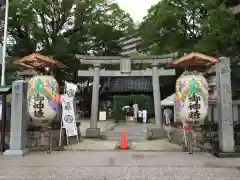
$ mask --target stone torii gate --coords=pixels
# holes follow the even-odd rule
[[[81,64],[88,64],[93,66],[93,69],[85,70],[78,70],[78,76],[85,77],[93,77],[93,83],[91,113],[91,117],[90,128],[86,132],[86,136],[91,137],[100,137],[100,130],[97,126],[98,115],[99,95],[99,85],[100,77],[115,77],[138,76],[152,76],[152,80],[154,101],[155,117],[158,128],[163,129],[162,117],[161,112],[161,100],[160,89],[159,76],[171,76],[175,75],[175,69],[170,69],[164,70],[164,68],[158,69],[159,66],[162,67],[169,63],[173,58],[177,56],[177,53],[170,54],[157,56],[139,57],[134,57],[110,56],[94,56],[76,55],[76,58],[80,60]],[[142,63],[151,64],[152,69],[142,70],[131,70],[131,64],[140,64]],[[110,70],[100,69],[102,64],[120,64],[120,70]]]

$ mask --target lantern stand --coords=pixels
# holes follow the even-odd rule
[[[196,138],[195,140],[196,135],[195,130],[196,132],[195,128],[197,128],[193,125],[198,124],[198,121],[194,121],[196,120],[194,119],[191,121],[187,120],[185,123],[183,120],[183,126],[185,141],[186,142],[188,143],[185,143],[185,147],[182,148],[187,148],[189,154],[193,154],[193,143],[195,143]],[[187,71],[194,72],[194,71],[191,64],[189,64],[188,67],[188,69],[185,69],[185,73]]]
[[[56,111],[56,103],[57,105],[56,99],[55,99],[58,93],[58,86],[57,82],[52,76],[40,75],[41,76],[36,76],[34,77],[29,81],[28,98],[31,98],[29,102],[29,113],[31,118],[36,120],[40,122],[41,124],[41,128],[40,130],[41,134],[40,139],[41,137],[41,145],[44,145],[45,149],[45,150],[49,155],[51,152],[52,148],[52,144],[53,134],[56,129],[53,126],[53,122]],[[44,110],[45,105],[46,106],[51,109],[48,109]],[[47,99],[48,103],[46,105],[46,101]],[[50,83],[48,84],[44,83],[46,82]]]
[[[184,73],[188,71],[190,72],[190,73],[185,75],[191,75],[192,71],[193,74],[202,67],[208,67],[218,62],[218,59],[199,53],[195,52],[193,52],[182,57],[169,63],[170,68],[171,67],[179,68],[184,68],[185,70],[183,74],[179,77],[181,78],[181,76],[184,77]],[[181,119],[183,127],[184,135],[184,139],[185,143],[183,143],[183,148],[184,150],[188,149],[189,154],[193,154],[193,145],[196,141],[195,136],[196,138],[195,129],[195,124],[196,124],[200,123],[193,118],[196,118],[194,114],[194,116],[190,118],[188,114],[186,118],[185,119]],[[193,98],[190,98],[195,102],[194,107],[198,107],[198,98],[196,99],[193,89],[191,89],[189,93],[193,94]],[[207,90],[207,100],[208,98],[208,88]],[[177,112],[174,112],[175,117],[176,116]],[[206,79],[204,83],[207,85]],[[174,108],[176,106],[176,102],[175,104]],[[206,109],[208,107],[205,107],[205,111]],[[186,88],[185,90],[189,88],[184,87]],[[176,108],[173,109],[176,111]]]
[[[25,68],[30,69],[34,69],[32,70],[38,71],[38,75],[43,75],[54,76],[54,70],[57,69],[64,69],[68,68],[66,65],[60,62],[55,60],[51,57],[45,56],[37,52],[35,53],[33,53],[13,62],[14,64],[18,64]],[[47,136],[48,140],[47,151],[47,153],[51,153],[52,139],[52,135],[54,131],[55,130],[56,130],[55,126],[53,124],[53,120],[49,120],[49,121],[42,122],[43,127],[42,128],[42,137],[45,136]],[[58,117],[58,113],[57,111],[57,115]]]
[[[64,144],[62,137],[64,132],[66,136],[66,132],[67,131],[63,131],[63,122],[61,118],[60,128],[59,141],[59,146],[62,151],[64,150],[64,145],[65,143]],[[64,94],[66,94],[66,83],[64,86]],[[65,139],[65,140],[67,144],[69,144],[67,136]]]

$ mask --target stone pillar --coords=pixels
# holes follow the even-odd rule
[[[156,123],[159,128],[163,128],[162,116],[161,103],[161,99],[160,88],[159,79],[157,63],[153,63],[152,66],[152,83],[153,89],[154,103],[155,117]]]
[[[233,124],[232,103],[232,99],[231,82],[231,78],[230,59],[228,58],[222,57],[218,60],[221,61],[216,65],[216,69],[217,87],[219,97],[217,100],[217,108],[218,122],[219,140],[220,152],[225,153],[230,153],[235,151],[234,137],[233,130]]]
[[[92,89],[92,99],[91,112],[91,116],[90,129],[89,127],[86,131],[86,136],[89,137],[100,137],[100,130],[98,127],[97,129],[98,112],[99,101],[99,97],[100,73],[100,64],[95,64],[94,67],[94,73]]]
[[[132,72],[131,71],[131,59],[129,58],[122,58],[120,61],[120,72],[124,74]]]
[[[28,126],[27,117],[27,104],[28,106],[27,99],[27,88],[28,84],[24,81],[21,80],[13,82],[12,89],[12,99],[11,116],[11,120],[10,141],[10,148],[4,152],[4,155],[24,155],[30,151],[27,147],[27,141],[28,139],[26,129],[27,131],[27,124]]]

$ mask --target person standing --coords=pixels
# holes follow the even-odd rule
[[[147,123],[147,110],[144,109],[142,112],[143,119],[143,123]]]
[[[138,123],[141,123],[142,121],[142,111],[140,109],[138,112]]]
[[[135,121],[138,121],[138,104],[134,104],[133,106],[134,116]]]
[[[163,111],[163,113],[166,125],[171,125],[172,123],[173,113],[171,109],[169,108],[165,108]]]

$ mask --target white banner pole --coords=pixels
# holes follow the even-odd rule
[[[3,46],[2,49],[2,62],[1,77],[1,86],[4,86],[5,84],[5,74],[6,58],[6,51],[7,41],[8,31],[7,33],[8,25],[8,18],[9,4],[9,0],[4,1],[6,2],[5,5],[5,13],[4,28]]]

